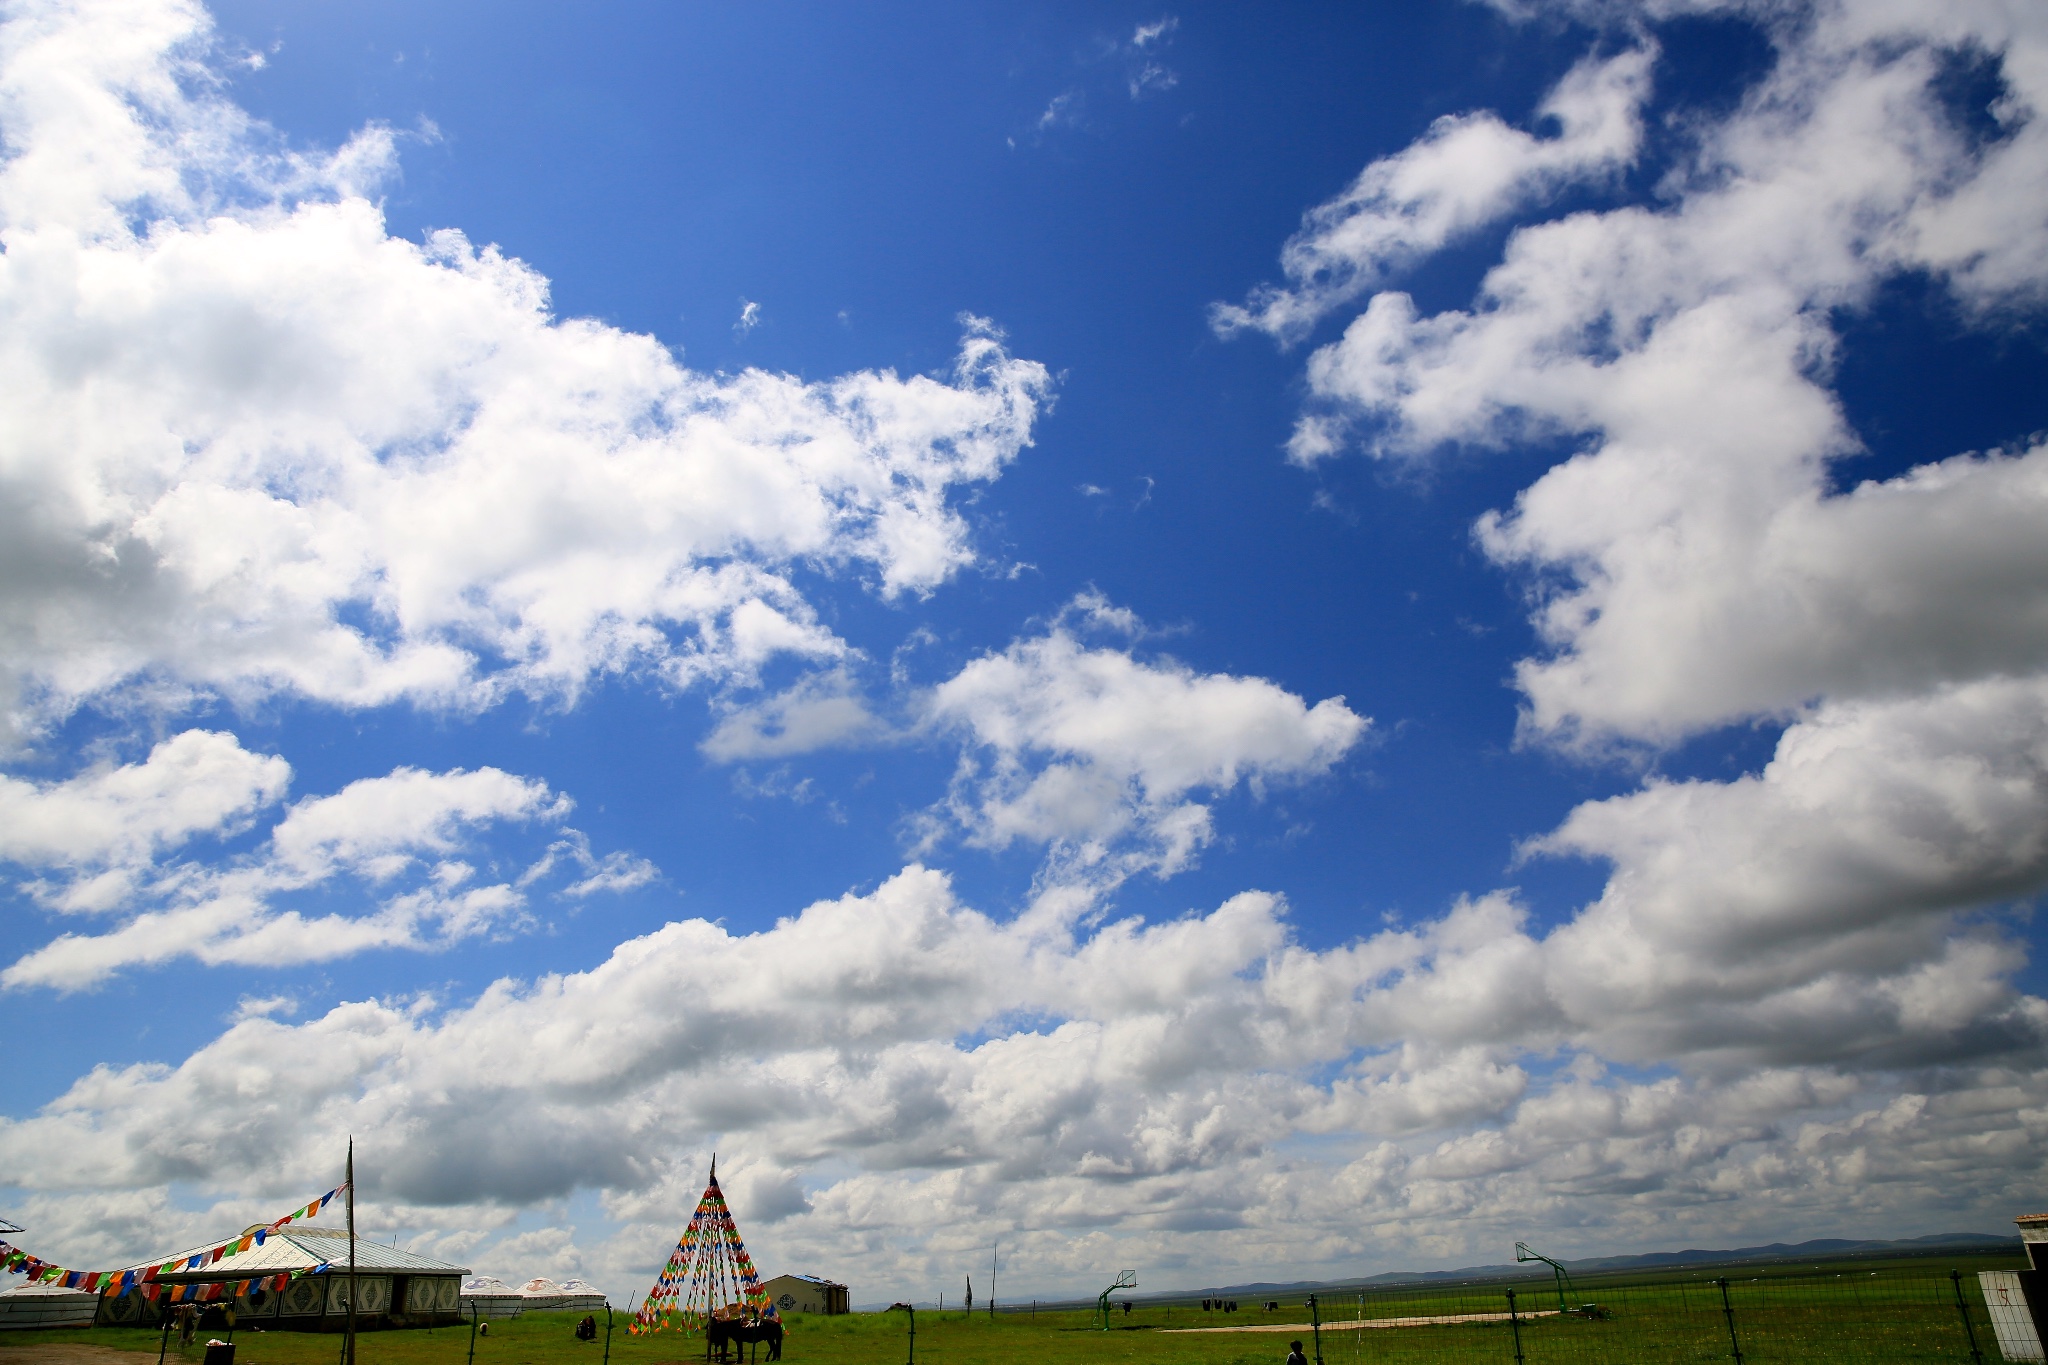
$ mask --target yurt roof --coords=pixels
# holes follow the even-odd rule
[[[345,1230],[309,1226],[270,1231],[263,1244],[196,1268],[165,1272],[160,1278],[172,1282],[188,1279],[233,1279],[309,1269],[326,1262],[336,1270],[345,1270],[349,1260],[349,1239]],[[354,1247],[357,1273],[412,1273],[467,1274],[469,1269],[359,1237]],[[158,1266],[212,1250],[208,1245],[143,1263]]]
[[[24,1283],[0,1290],[0,1298],[19,1299],[82,1300],[97,1300],[98,1294],[88,1291],[49,1284]]]

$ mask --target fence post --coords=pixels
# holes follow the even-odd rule
[[[1963,1322],[1969,1344],[1971,1357],[1975,1365],[1984,1365],[1984,1358],[1978,1346],[1974,1332],[1974,1327],[1968,1312],[1966,1300],[1960,1284],[1960,1271],[1951,1269],[1951,1278],[1957,1306]]]
[[[1506,1294],[1512,1331],[1517,1365],[1526,1365],[1519,1330],[1519,1320],[1516,1309],[1516,1292],[1512,1289],[1507,1289]]]
[[[1743,1355],[1740,1348],[1735,1325],[1735,1317],[1729,1295],[1729,1281],[1724,1277],[1715,1281],[1719,1288],[1731,1343],[1732,1354],[1735,1365],[1742,1365]]]

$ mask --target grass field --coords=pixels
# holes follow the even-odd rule
[[[2018,1266],[2017,1257],[1850,1261],[1576,1277],[1576,1296],[1613,1315],[1602,1319],[1562,1316],[1551,1281],[1412,1285],[1389,1289],[1324,1291],[1320,1296],[1323,1365],[1514,1364],[1518,1346],[1525,1365],[1605,1365],[1609,1362],[1732,1362],[1728,1308],[1745,1365],[1800,1361],[1973,1363],[1948,1270],[1957,1267],[1984,1362],[2001,1362],[1973,1272]],[[1106,1333],[1070,1304],[1034,1313],[1013,1309],[996,1315],[927,1311],[917,1314],[916,1365],[1283,1365],[1292,1332],[1185,1330],[1308,1323],[1302,1294],[1288,1294],[1276,1312],[1241,1296],[1237,1314],[1203,1312],[1195,1300],[1141,1300]],[[906,1316],[899,1312],[792,1318],[783,1357],[791,1365],[903,1365],[909,1354]],[[605,1346],[574,1341],[575,1313],[500,1319],[474,1345],[477,1365],[598,1365]],[[361,1334],[356,1352],[360,1365],[442,1365],[469,1360],[470,1331],[466,1328]],[[336,1365],[341,1343],[336,1335],[237,1332],[237,1365]],[[610,1357],[621,1362],[695,1362],[703,1359],[702,1339],[669,1333],[646,1339],[629,1336],[616,1315]],[[78,1341],[156,1356],[158,1337],[136,1329],[34,1334],[37,1341]],[[1494,1317],[1506,1311],[1509,1286],[1516,1294],[1519,1322],[1473,1320],[1428,1326],[1345,1326],[1413,1317]],[[172,1347],[166,1359],[196,1365],[202,1352]],[[11,1334],[0,1345],[27,1346],[26,1334]],[[1715,1279],[1729,1279],[1726,1307]]]

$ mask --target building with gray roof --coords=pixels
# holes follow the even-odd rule
[[[163,1286],[241,1281],[289,1273],[297,1275],[280,1290],[260,1289],[233,1299],[236,1326],[261,1326],[269,1330],[339,1331],[346,1322],[349,1296],[349,1238],[345,1230],[308,1225],[269,1230],[264,1242],[195,1269],[164,1273],[156,1281]],[[357,1329],[448,1326],[461,1321],[461,1281],[469,1269],[358,1236],[355,1246]],[[97,1321],[104,1325],[155,1325],[168,1306],[133,1294],[102,1297]],[[141,1263],[149,1267],[182,1260],[212,1249],[210,1245]]]

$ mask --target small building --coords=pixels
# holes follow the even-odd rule
[[[1988,1271],[1979,1273],[1980,1284],[2003,1359],[2014,1362],[2042,1362],[2048,1358],[2043,1342],[2048,1340],[2048,1213],[2022,1215],[2014,1221],[2020,1230],[2030,1269],[2022,1271]]]
[[[844,1314],[849,1312],[848,1288],[843,1284],[808,1275],[786,1274],[764,1282],[762,1288],[779,1313]]]
[[[348,1316],[350,1242],[345,1230],[301,1225],[269,1230],[262,1244],[225,1256],[198,1269],[160,1274],[156,1282],[162,1286],[242,1281],[300,1271],[279,1291],[260,1289],[233,1299],[236,1326],[277,1330],[340,1331]],[[359,1237],[355,1244],[356,1325],[361,1329],[451,1326],[461,1321],[461,1283],[467,1269]],[[101,1296],[96,1321],[102,1325],[156,1325],[165,1306],[131,1293]],[[142,1263],[153,1267],[213,1250],[204,1247]]]

